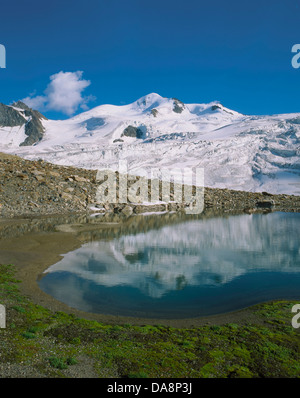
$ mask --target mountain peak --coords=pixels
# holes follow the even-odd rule
[[[19,108],[20,109],[29,111],[31,108],[29,107],[23,102],[19,100],[18,101],[13,103],[11,106],[15,108]]]
[[[164,100],[165,99],[158,94],[156,93],[151,93],[144,96],[143,96],[133,103],[134,104],[139,108],[143,110],[150,110],[155,107],[162,103]]]

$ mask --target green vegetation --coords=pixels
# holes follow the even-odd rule
[[[67,358],[60,358],[53,356],[49,358],[49,362],[52,367],[59,369],[67,369],[68,365],[73,365],[77,363],[77,361],[76,359],[71,357]]]
[[[35,304],[20,294],[13,265],[0,265],[0,303],[6,306],[6,329],[0,329],[0,376],[7,377],[8,365],[20,366],[26,376],[27,368],[37,376],[56,377],[79,377],[84,372],[88,372],[84,377],[174,377],[215,378],[300,377],[300,348],[299,329],[292,328],[291,323],[293,302],[282,301],[254,306],[252,311],[251,322],[241,324],[229,323],[222,325],[207,325],[195,328],[174,328],[161,325],[152,326],[116,325],[109,325],[79,318],[73,315],[60,312],[54,312]]]

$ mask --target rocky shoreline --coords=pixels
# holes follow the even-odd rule
[[[185,209],[186,203],[176,203],[172,198],[172,184],[170,202],[162,201],[157,204],[122,203],[118,204],[108,203],[101,203],[96,200],[97,189],[101,183],[97,177],[97,171],[51,164],[42,160],[34,161],[25,160],[16,156],[0,153],[0,217],[9,218],[25,216],[29,217],[43,215],[85,213],[101,212],[108,213],[117,213],[127,216],[149,212],[160,212],[181,211]],[[204,188],[204,209],[213,209],[226,211],[233,210],[243,211],[247,213],[276,211],[300,212],[300,196],[288,195],[273,195],[266,192],[258,193],[212,188]]]

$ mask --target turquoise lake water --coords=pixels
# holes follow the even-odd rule
[[[39,282],[40,288],[62,302],[74,308],[88,312],[148,318],[175,319],[198,317],[233,311],[261,302],[277,299],[300,299],[300,214],[275,212],[266,214],[246,214],[197,220],[188,219],[173,225],[162,225],[158,228],[133,233],[124,231],[119,237],[88,242],[75,251],[65,254],[62,260],[48,268]]]

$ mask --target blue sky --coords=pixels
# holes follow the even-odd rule
[[[7,54],[7,68],[0,70],[0,102],[8,104],[20,99],[39,96],[45,99],[49,93],[44,93],[50,81],[50,77],[61,72],[83,72],[77,80],[88,81],[82,89],[78,104],[68,114],[62,109],[44,106],[43,112],[50,118],[65,118],[89,108],[106,103],[119,105],[129,103],[153,91],[165,97],[175,97],[187,103],[202,103],[217,100],[230,108],[246,114],[268,114],[300,112],[300,69],[294,69],[291,64],[293,55],[291,51],[293,45],[300,42],[300,0],[203,1],[199,0],[104,0],[67,0],[59,1],[15,0],[11,2],[2,2],[0,12],[0,43],[5,45]],[[86,106],[80,107],[81,98]]]

